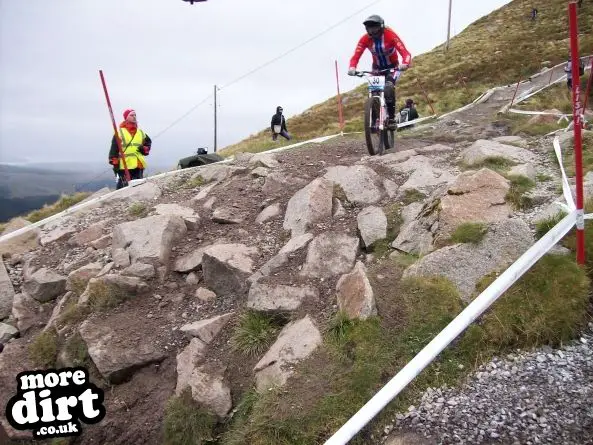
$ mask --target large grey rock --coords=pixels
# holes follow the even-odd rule
[[[455,149],[449,146],[441,144],[434,144],[428,146],[414,149],[417,153],[421,155],[446,154],[453,152]]]
[[[197,269],[201,266],[204,252],[208,246],[197,248],[197,249],[177,259],[174,264],[173,270],[179,272],[185,273],[190,272]]]
[[[66,285],[66,290],[75,292],[80,295],[86,288],[90,279],[97,277],[104,267],[102,263],[97,262],[88,264],[70,273],[67,278]]]
[[[330,219],[332,215],[332,206],[333,184],[325,179],[318,178],[313,181],[293,195],[289,201],[286,209],[283,228],[291,231],[293,237],[303,234],[316,223]]]
[[[353,166],[339,166],[329,167],[323,177],[328,180],[339,185],[344,191],[348,200],[351,202],[365,204],[372,204],[378,202],[385,194],[382,183],[382,178],[373,170],[369,167],[362,165],[357,165]]]
[[[488,158],[495,157],[501,157],[515,162],[522,163],[533,162],[537,160],[533,153],[526,149],[510,145],[503,144],[499,142],[481,139],[475,142],[461,153],[461,156],[464,163],[471,165],[482,162]]]
[[[304,187],[308,182],[304,179],[292,176],[286,173],[278,172],[272,172],[266,177],[265,182],[262,188],[263,193],[268,196],[275,196],[280,195],[286,191],[287,187],[295,187],[293,186]]]
[[[559,204],[564,200],[559,197],[558,199],[550,204],[541,212],[537,214],[533,220],[533,224],[537,224],[555,217],[559,214],[567,214],[566,210]]]
[[[199,193],[190,200],[191,205],[197,205],[199,201],[200,201],[207,198],[215,186],[219,184],[216,182],[203,187],[199,192]]]
[[[122,271],[122,275],[136,277],[144,279],[149,279],[155,277],[156,273],[155,269],[153,265],[136,262],[128,267]]]
[[[173,203],[167,204],[158,204],[155,208],[157,215],[174,215],[179,216],[185,221],[186,225],[189,230],[194,230],[198,228],[200,224],[200,218],[198,214],[191,208],[183,206]]]
[[[247,301],[247,307],[260,311],[274,311],[279,310],[286,311],[297,310],[305,300],[319,300],[319,293],[316,289],[309,286],[266,285],[266,284],[254,283],[250,288]]]
[[[256,223],[261,224],[265,223],[269,220],[274,218],[281,214],[282,208],[279,203],[275,203],[268,206],[263,210],[258,215],[255,220]]]
[[[234,313],[230,312],[225,314],[187,324],[181,327],[180,331],[186,334],[190,339],[196,337],[208,345],[218,334],[221,330],[230,320]]]
[[[304,359],[314,352],[322,342],[321,334],[308,315],[304,318],[290,323],[283,328],[276,341],[263,357],[256,365],[254,369],[256,373],[256,386],[258,391],[262,392],[274,386],[280,386],[284,385],[293,372],[290,366]]]
[[[221,207],[217,207],[214,211],[212,215],[212,221],[223,224],[238,224],[242,222],[245,218],[244,214],[234,207],[228,206]]]
[[[389,165],[391,169],[399,173],[410,174],[418,170],[422,171],[428,169],[433,169],[433,162],[431,158],[421,155],[416,155],[409,157],[402,162]]]
[[[62,226],[57,223],[51,223],[41,231],[40,244],[43,246],[45,246],[58,241],[68,240],[77,230],[75,226],[69,224],[69,221],[65,220]]]
[[[325,232],[316,237],[309,245],[307,255],[306,262],[301,273],[301,275],[318,278],[327,278],[348,272],[353,267],[359,244],[358,238],[339,233]]]
[[[11,325],[4,323],[0,323],[0,344],[5,344],[11,339],[17,337],[19,332],[18,329]]]
[[[96,324],[86,319],[79,328],[79,332],[87,347],[89,356],[103,377],[113,384],[121,383],[126,380],[137,370],[149,364],[159,362],[166,358],[166,354],[158,350],[155,343],[147,341],[130,342],[123,338],[122,334],[107,326]]]
[[[216,299],[216,294],[208,289],[203,287],[199,287],[196,291],[195,296],[200,300],[205,302],[212,301]]]
[[[77,246],[84,246],[88,245],[94,241],[104,236],[104,230],[108,221],[103,220],[90,226],[82,231],[78,232],[71,237],[68,242],[70,245]]]
[[[32,328],[44,326],[47,318],[41,305],[41,304],[26,294],[20,293],[14,296],[12,311],[12,315],[17,323],[17,328],[22,336]]]
[[[0,320],[6,318],[10,315],[12,308],[15,292],[10,278],[0,255]]]
[[[387,234],[387,218],[383,211],[380,207],[370,206],[362,210],[357,216],[358,229],[364,244],[367,248],[377,241],[386,238]]]
[[[413,276],[442,276],[447,278],[455,284],[466,301],[470,298],[478,281],[486,275],[492,272],[504,269],[526,251],[533,244],[533,237],[527,224],[521,220],[506,220],[491,225],[486,235],[479,245],[465,244],[459,244],[445,247],[429,254],[419,260],[404,272],[404,277]]]
[[[418,190],[424,192],[439,185],[451,183],[456,178],[446,170],[444,170],[427,165],[425,168],[420,168],[413,171],[404,184],[399,187],[398,194],[403,195],[408,190]]]
[[[160,197],[162,193],[161,189],[154,182],[150,181],[151,182],[145,182],[139,185],[126,187],[119,190],[110,197],[110,201],[125,201],[131,203],[148,201],[152,201]]]
[[[127,248],[132,262],[144,262],[159,261],[165,265],[168,263],[173,243],[183,237],[187,231],[186,225],[182,218],[178,216],[153,216],[120,224],[115,227],[113,231],[113,248]]]
[[[275,168],[279,166],[279,162],[275,158],[274,154],[263,152],[265,153],[258,153],[251,157],[248,162],[252,166],[260,166],[271,169]]]
[[[534,182],[536,180],[537,172],[535,168],[532,164],[520,164],[515,166],[514,166],[509,170],[508,175],[511,176],[522,176],[526,177]]]
[[[245,172],[246,168],[237,167],[224,164],[210,164],[212,165],[207,165],[196,170],[196,174],[192,175],[192,179],[197,179],[195,178],[201,177],[206,184],[213,181],[220,182],[231,177],[231,176]]]
[[[105,291],[106,287],[114,291],[118,291],[130,296],[145,294],[151,289],[144,281],[137,277],[129,276],[124,276],[116,274],[107,274],[99,277],[90,279],[86,289],[79,299],[77,304],[86,304],[91,296],[96,293],[101,293]]]
[[[431,232],[425,228],[423,223],[418,220],[413,220],[403,225],[400,230],[396,239],[392,242],[391,246],[396,249],[414,255],[425,255],[433,250],[433,236]]]
[[[506,203],[505,197],[510,187],[509,181],[497,173],[487,168],[483,168],[477,172],[465,172],[459,175],[455,182],[448,188],[448,194],[441,199],[439,221],[439,232],[441,236],[448,237],[460,224],[468,222],[477,222],[488,223],[507,219],[511,213],[511,209]]]
[[[123,248],[114,248],[112,254],[112,259],[115,267],[127,267],[131,264],[129,252]]]
[[[237,296],[243,294],[247,291],[247,279],[251,274],[253,270],[253,260],[249,257],[256,254],[258,249],[241,244],[218,244],[208,247],[204,252],[202,263],[203,275],[205,285],[219,296]]]
[[[64,293],[66,286],[66,277],[59,274],[52,270],[46,268],[42,268],[33,273],[29,279],[24,281],[23,288],[26,293],[36,300],[43,303],[51,300]]]
[[[307,233],[290,239],[287,244],[283,246],[277,254],[269,260],[255,273],[247,280],[252,283],[265,276],[269,276],[273,272],[281,267],[289,261],[290,257],[302,249],[306,247],[313,238],[312,233]]]
[[[359,261],[350,273],[342,275],[336,284],[338,307],[351,319],[364,319],[377,314],[373,290],[367,276],[367,272],[364,264]]]
[[[187,388],[191,390],[192,398],[197,402],[221,417],[225,417],[232,407],[230,387],[226,382],[223,376],[224,369],[213,369],[215,366],[199,366],[198,363],[203,360],[203,356],[207,345],[197,338],[193,338],[190,343],[182,352],[177,355],[177,379],[176,394],[179,395]]]

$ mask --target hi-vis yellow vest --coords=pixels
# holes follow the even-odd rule
[[[125,157],[126,165],[129,170],[138,168],[142,169],[146,168],[146,163],[144,155],[141,153],[140,148],[143,145],[144,135],[143,131],[138,128],[134,136],[132,136],[126,128],[119,128],[119,134],[120,138],[123,137],[122,144],[122,149]],[[123,160],[120,159],[119,169],[124,170]]]

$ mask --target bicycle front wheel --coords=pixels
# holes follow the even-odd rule
[[[364,122],[366,143],[368,151],[371,156],[378,155],[382,155],[384,150],[384,140],[385,142],[384,130],[379,130],[380,115],[381,108],[380,97],[372,96],[367,99],[365,106]]]

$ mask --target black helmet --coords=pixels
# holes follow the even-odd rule
[[[384,29],[384,22],[383,18],[378,15],[370,15],[363,23],[364,27],[371,25],[380,25],[382,29],[383,27]]]
[[[366,29],[368,34],[373,38],[378,38],[382,35],[384,28],[384,20],[380,16],[376,15],[372,15],[366,19],[363,23]]]

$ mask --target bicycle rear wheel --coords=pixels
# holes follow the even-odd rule
[[[379,97],[372,96],[367,99],[365,106],[364,122],[366,143],[368,151],[371,156],[383,154],[385,138],[384,131],[379,129],[379,122],[381,105]]]

